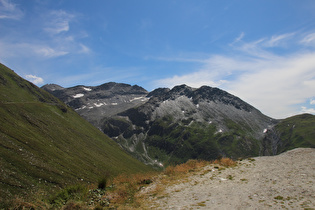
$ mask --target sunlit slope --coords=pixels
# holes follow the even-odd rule
[[[283,148],[285,148],[285,150],[288,150],[299,147],[308,147],[315,148],[315,116],[310,114],[303,114],[287,118],[277,125],[276,128],[280,133],[281,143],[281,147],[278,152],[279,153],[283,152]]]
[[[107,174],[132,173],[151,170],[151,169],[128,155],[114,142],[96,128],[87,122],[71,109],[50,94],[25,80],[20,77],[11,70],[0,63],[0,184],[0,203],[6,199],[15,195],[24,195],[36,192],[41,189],[50,191],[65,185],[80,182],[95,182]]]
[[[279,154],[288,150],[300,147],[309,148],[315,148],[315,116],[310,114],[301,114],[284,119],[279,121],[280,122],[267,132],[266,136],[263,142],[264,150],[264,155],[274,155]]]

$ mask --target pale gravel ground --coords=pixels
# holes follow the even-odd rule
[[[247,160],[239,161],[237,166],[219,170],[212,165],[207,166],[197,173],[191,175],[188,180],[176,185],[168,186],[165,191],[166,195],[159,198],[158,196],[150,198],[151,206],[148,208],[157,209],[256,209],[315,209],[315,149],[308,148],[304,149],[298,148],[276,156],[268,157],[257,157],[252,160]]]

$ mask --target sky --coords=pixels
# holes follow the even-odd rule
[[[0,62],[13,70],[21,76],[39,86],[52,83],[67,87],[78,85],[95,86],[108,82],[118,82],[141,86],[149,91],[162,87],[170,88],[183,84],[196,88],[205,85],[225,90],[252,105],[268,116],[279,119],[302,113],[315,113],[315,0],[158,0],[10,0],[0,0]]]

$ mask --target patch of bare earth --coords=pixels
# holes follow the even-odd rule
[[[149,186],[143,189],[140,193],[146,204],[143,208],[162,209],[315,209],[315,148],[298,148],[276,156],[260,157],[238,161],[237,166],[227,168],[213,164],[208,165],[197,171],[191,172],[187,178],[170,183],[157,181]]]

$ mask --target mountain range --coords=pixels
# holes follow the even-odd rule
[[[111,82],[98,86],[78,86],[66,88],[53,84],[44,85],[42,88],[62,100],[95,126],[118,143],[125,150],[144,163],[159,166],[182,163],[190,159],[215,159],[224,155],[235,159],[245,157],[263,155],[274,155],[299,146],[308,147],[315,147],[314,132],[315,116],[307,114],[301,115],[281,120],[271,118],[263,114],[257,109],[239,98],[221,89],[205,86],[198,88],[193,88],[186,85],[180,85],[173,88],[159,88],[149,92],[138,86]]]

